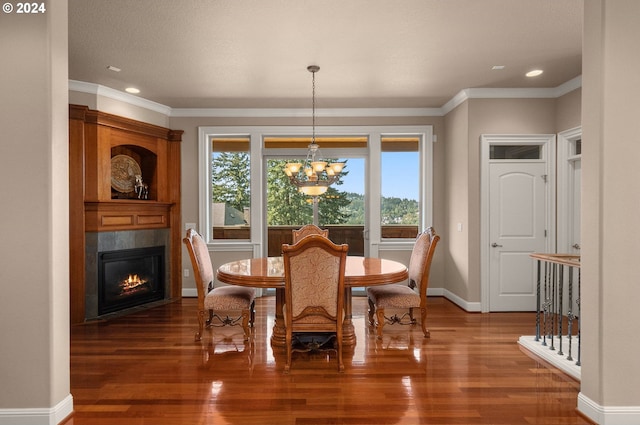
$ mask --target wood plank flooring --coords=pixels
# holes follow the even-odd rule
[[[345,373],[338,374],[335,355],[300,353],[294,357],[290,375],[283,374],[285,351],[273,350],[269,342],[274,314],[274,297],[259,298],[253,344],[243,344],[241,327],[214,328],[206,331],[201,343],[194,342],[196,300],[189,298],[106,321],[73,326],[71,330],[71,387],[75,411],[63,424],[72,425],[260,424],[265,425],[352,424],[591,424],[575,411],[580,384],[553,369],[548,368],[521,351],[517,343],[519,335],[533,334],[535,323],[534,313],[466,313],[442,297],[429,298],[428,320],[432,338],[424,340],[419,326],[386,325],[383,339],[378,341],[366,322],[366,298],[354,297],[353,309],[358,344],[345,352]]]

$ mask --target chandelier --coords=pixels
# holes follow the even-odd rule
[[[318,144],[316,143],[315,132],[315,73],[319,71],[319,66],[315,65],[310,65],[306,69],[312,73],[312,135],[311,142],[308,146],[308,152],[304,163],[287,163],[284,170],[285,174],[289,177],[291,184],[297,187],[300,192],[308,196],[316,197],[325,193],[330,185],[337,181],[342,170],[345,164],[338,162],[329,163],[321,158]]]

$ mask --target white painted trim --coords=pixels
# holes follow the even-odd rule
[[[427,288],[427,296],[444,296],[444,288],[434,288],[431,287]]]
[[[404,240],[396,239],[398,240],[382,240],[381,242],[377,243],[379,251],[403,251],[412,250],[415,244],[415,238]]]
[[[180,109],[171,109],[170,117],[205,117],[228,118],[305,118],[313,116],[310,108],[200,108],[182,108]],[[323,108],[314,110],[316,117],[411,117],[434,116],[441,116],[442,113],[441,108]]]
[[[556,344],[556,350],[551,350],[549,346],[543,346],[541,341],[535,341],[535,336],[528,335],[519,337],[518,344],[535,356],[545,361],[578,381],[581,381],[581,367],[576,364],[575,359],[570,361],[566,359],[568,352],[568,338],[564,335],[563,340],[564,345],[563,350],[563,355],[559,355],[558,348]],[[572,338],[571,351],[572,349],[572,357],[576,357],[578,352],[578,342],[577,338]]]
[[[206,182],[211,182],[211,169],[204,162],[199,159],[211,156],[211,146],[208,135],[205,128],[201,127],[198,130],[198,183],[197,181],[199,195],[198,200],[199,205],[198,212],[198,226],[200,233],[207,242],[211,240],[213,236],[208,225],[211,214],[211,205],[209,202],[209,186]]]
[[[566,251],[566,247],[570,246],[572,241],[569,241],[570,228],[572,217],[571,213],[570,194],[572,180],[571,167],[569,166],[570,150],[573,142],[582,136],[582,127],[577,127],[558,133],[557,148],[558,166],[557,187],[558,202],[557,223],[558,230],[557,239],[557,249],[563,252],[572,252]]]
[[[56,425],[60,423],[67,417],[73,413],[73,396],[70,394],[62,400],[62,401],[52,408],[31,408],[9,409],[0,409],[0,425]]]
[[[482,311],[481,307],[481,303],[477,302],[470,302],[463,299],[457,295],[447,289],[443,289],[443,295],[449,300],[454,303],[467,312],[480,312]]]
[[[69,90],[79,92],[91,94],[112,99],[160,113],[171,117],[172,108],[149,100],[104,86],[96,84],[73,80],[69,80]]]
[[[520,135],[504,134],[484,134],[480,136],[481,150],[480,163],[481,173],[481,186],[480,249],[481,271],[480,277],[481,281],[481,312],[490,312],[489,298],[490,294],[489,277],[490,258],[489,253],[489,169],[490,162],[489,157],[489,149],[492,144],[531,144],[543,146],[543,154],[546,165],[547,183],[547,202],[546,221],[548,226],[547,230],[546,247],[547,252],[555,252],[556,228],[555,222],[556,200],[556,189],[555,142],[556,138],[555,134]]]
[[[216,240],[215,243],[209,243],[208,248],[209,252],[249,252],[253,253],[257,244],[253,243],[249,241],[241,241],[235,242],[227,240]]]
[[[197,288],[184,288],[183,287],[181,296],[184,298],[197,298]]]
[[[446,115],[458,106],[463,103],[470,98],[469,89],[463,89],[441,107],[442,112],[442,116]]]
[[[316,109],[316,116],[321,117],[433,117],[444,116],[468,99],[477,98],[557,98],[582,86],[582,75],[553,88],[469,88],[461,90],[451,99],[439,108],[340,108]],[[169,117],[244,118],[282,118],[311,117],[311,110],[307,108],[173,108],[133,95],[104,86],[92,83],[73,80],[69,80],[69,90],[102,96],[161,113]]]
[[[587,397],[581,391],[578,395],[578,404],[577,409],[588,418],[594,422],[601,425],[633,425],[640,424],[640,406],[602,406]]]
[[[266,191],[263,168],[267,157],[281,154],[282,150],[263,148],[263,138],[270,136],[287,136],[312,135],[312,126],[202,126],[198,128],[199,206],[199,226],[209,245],[209,250],[242,250],[241,248],[253,243],[253,255],[257,257],[266,255],[266,229],[264,217],[260,216],[266,211]],[[249,136],[251,141],[251,206],[258,205],[262,208],[251,208],[251,241],[233,242],[212,240],[208,223],[210,212],[209,202],[210,192],[207,182],[211,181],[208,159],[211,155],[210,138],[222,135],[227,136],[236,135]],[[365,249],[365,255],[377,257],[378,250],[391,249],[401,249],[402,240],[381,241],[379,228],[369,223],[380,223],[379,209],[380,199],[379,165],[380,161],[380,141],[383,136],[394,135],[420,135],[423,141],[420,151],[422,167],[420,186],[420,205],[427,205],[420,215],[424,218],[423,227],[431,225],[433,214],[432,202],[433,190],[433,125],[393,125],[391,126],[321,126],[316,128],[316,135],[340,135],[344,136],[365,135],[369,137],[369,145],[365,152],[353,151],[340,152],[340,156],[353,154],[357,157],[364,157],[367,162],[365,189],[368,195],[367,200],[369,215],[365,224],[369,229],[369,244]],[[335,151],[323,148],[323,154],[332,156]],[[297,155],[292,149],[286,154]],[[412,245],[405,248],[410,252]],[[306,150],[299,152],[304,155]]]
[[[442,117],[447,114],[465,101],[469,99],[512,98],[558,98],[582,86],[582,76],[578,76],[554,88],[469,88],[462,90],[440,108]]]

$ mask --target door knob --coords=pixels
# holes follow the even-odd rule
[[[572,245],[573,248],[578,250],[580,249],[580,245],[577,243],[576,243]]]
[[[495,242],[491,244],[491,247],[502,247],[503,245],[498,244]]]

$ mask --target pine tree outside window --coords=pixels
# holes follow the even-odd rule
[[[250,213],[251,209],[250,188],[250,140],[245,137],[234,138],[230,137],[211,139],[212,146],[211,153],[211,209],[212,239],[241,239],[246,240],[250,239]]]

